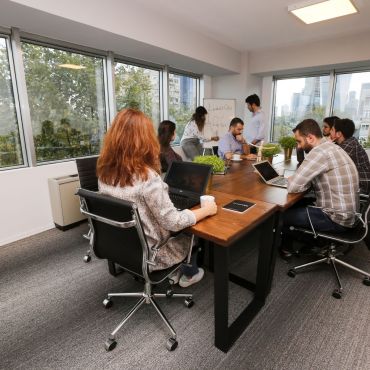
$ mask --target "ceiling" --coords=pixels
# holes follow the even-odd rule
[[[202,0],[135,0],[135,4],[140,4],[145,11],[149,10],[176,21],[179,25],[188,27],[204,35],[240,51],[247,51],[293,45],[298,43],[329,39],[345,35],[354,34],[370,30],[370,0],[351,0],[360,13],[310,25],[306,25],[287,11],[288,5],[301,3],[302,0]]]

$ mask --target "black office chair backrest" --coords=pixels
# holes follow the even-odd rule
[[[141,276],[145,274],[142,268],[147,269],[148,249],[146,239],[141,224],[140,218],[135,204],[131,202],[87,190],[80,188],[77,193],[82,199],[81,211],[89,217],[93,227],[93,240],[92,244],[95,255],[99,258],[107,259],[118,264],[124,268],[133,272]]]
[[[96,173],[96,168],[97,164],[98,156],[90,157],[80,158],[76,159],[77,170],[78,172],[80,183],[81,188],[93,191],[98,191],[98,179]]]

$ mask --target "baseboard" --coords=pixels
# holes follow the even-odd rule
[[[17,234],[7,238],[3,239],[0,240],[0,246],[3,246],[10,243],[18,241],[25,238],[54,228],[55,226],[53,222],[43,226],[20,233]]]

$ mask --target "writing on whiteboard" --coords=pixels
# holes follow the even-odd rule
[[[204,133],[206,137],[219,136],[220,138],[228,132],[229,126],[231,119],[235,117],[235,100],[231,99],[204,99],[204,106],[208,111],[206,123],[204,129]],[[217,142],[212,144],[217,145]]]

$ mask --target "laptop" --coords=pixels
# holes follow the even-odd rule
[[[257,172],[264,181],[269,185],[287,188],[288,183],[288,179],[282,176],[280,176],[268,161],[260,161],[262,162],[254,163],[253,165]]]
[[[208,165],[182,161],[173,161],[169,167],[164,180],[169,186],[169,195],[175,207],[179,210],[187,209],[199,204],[201,195],[205,194],[208,182],[212,172],[212,166]]]

